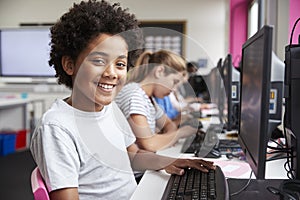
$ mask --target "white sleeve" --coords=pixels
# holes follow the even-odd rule
[[[70,135],[62,128],[55,125],[43,125],[36,129],[37,132],[34,135],[31,142],[31,151],[35,161],[46,183],[48,190],[51,191],[58,189],[69,187],[78,187],[78,180],[80,164],[79,157],[77,153],[75,144],[73,140]]]

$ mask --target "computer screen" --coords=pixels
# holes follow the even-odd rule
[[[221,82],[222,78],[220,72],[220,71],[222,64],[222,58],[220,58],[218,62],[216,67],[212,68],[210,72],[207,77],[206,82],[208,87],[210,98],[210,102],[216,104],[214,105],[219,105],[220,95],[220,93],[224,87],[222,81]],[[225,94],[224,90],[223,93]]]
[[[242,49],[241,86],[239,128],[238,140],[245,154],[247,160],[257,179],[264,179],[265,175],[265,167],[267,144],[269,140],[268,132],[269,120],[270,84],[272,52],[272,34],[273,28],[265,25],[254,35],[245,42]]]
[[[54,77],[55,73],[54,69],[50,67],[48,63],[49,57],[50,45],[49,47],[50,39],[50,32],[49,28],[45,27],[37,28],[18,28],[4,29],[0,30],[0,75],[4,77]]]
[[[210,102],[210,97],[207,84],[205,80],[205,76],[203,75],[194,75],[190,77],[189,77],[188,81],[191,86],[193,89],[197,97],[201,97],[204,101],[205,102]]]
[[[224,60],[224,62],[221,68],[221,74],[223,82],[224,83],[225,95],[220,95],[221,100],[220,101],[221,105],[220,103],[219,109],[220,109],[221,118],[224,124],[224,128],[228,131],[230,131],[233,129],[237,129],[238,127],[238,118],[239,96],[239,74],[232,64],[232,59],[231,54],[228,54]]]

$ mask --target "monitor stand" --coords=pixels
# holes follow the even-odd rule
[[[248,186],[243,191],[236,195],[230,197],[231,200],[242,200],[240,199],[255,200],[261,199],[270,200],[280,200],[280,196],[278,195],[272,194],[267,188],[268,186],[272,186],[278,189],[280,185],[283,180],[284,179],[267,179],[263,180],[251,179],[251,180]],[[236,192],[242,189],[247,183],[249,179],[239,179],[229,178],[227,180],[229,188],[229,194],[235,193]]]

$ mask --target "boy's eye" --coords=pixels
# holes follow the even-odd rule
[[[117,66],[122,67],[127,67],[127,64],[123,62],[119,62],[118,61]]]
[[[101,59],[93,59],[91,60],[94,64],[99,65],[105,65],[106,61],[105,63],[105,60]]]

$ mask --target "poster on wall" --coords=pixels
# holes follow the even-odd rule
[[[145,43],[145,49],[148,50],[153,51],[157,51],[161,49],[164,49],[172,51],[182,56],[185,56],[185,46],[184,48],[185,43],[184,39],[186,22],[184,21],[142,21],[140,26],[143,30]]]

